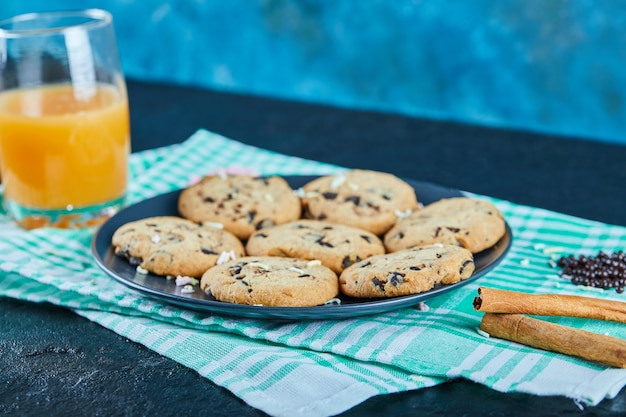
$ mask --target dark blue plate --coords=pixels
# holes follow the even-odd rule
[[[440,295],[472,282],[492,269],[504,258],[512,242],[511,228],[507,224],[505,236],[494,246],[475,255],[475,272],[470,278],[455,284],[437,287],[427,292],[409,296],[379,299],[358,299],[340,295],[341,304],[310,307],[282,307],[254,306],[223,303],[204,293],[198,286],[193,293],[181,293],[181,287],[175,285],[175,281],[151,274],[138,274],[133,266],[124,258],[115,255],[111,243],[112,236],[116,229],[127,222],[149,217],[169,215],[178,216],[177,202],[180,189],[151,198],[123,209],[107,221],[96,231],[92,243],[92,251],[99,266],[113,278],[125,285],[159,301],[189,309],[229,316],[283,320],[340,319],[380,313],[405,307],[413,306],[429,298]],[[443,198],[459,197],[463,194],[458,190],[443,187],[430,183],[411,180],[406,180],[414,187],[420,203],[427,204]],[[317,177],[305,176],[286,176],[285,178],[295,190]]]

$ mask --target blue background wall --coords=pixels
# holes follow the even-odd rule
[[[341,106],[398,112],[404,114],[585,137],[626,144],[626,1],[620,0],[178,0],[0,0],[0,19],[24,12],[57,9],[99,7],[113,12],[124,71],[130,77],[331,104]]]

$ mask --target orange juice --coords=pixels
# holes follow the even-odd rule
[[[111,86],[101,85],[94,86],[90,91],[77,90],[68,83],[34,88],[10,90],[0,93],[0,169],[5,191],[5,200],[30,208],[51,210],[87,207],[118,199],[125,194],[127,182],[127,160],[130,147],[129,119],[127,98]]]

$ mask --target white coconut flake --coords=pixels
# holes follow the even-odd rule
[[[307,268],[311,268],[317,266],[321,266],[322,264],[320,260],[312,260],[308,262],[307,262],[306,266]]]
[[[324,303],[324,305],[341,305],[341,299],[337,298],[333,298]]]
[[[445,246],[441,243],[433,243],[432,246],[441,248]]]
[[[294,190],[293,189],[293,193],[297,196],[301,198],[305,198],[306,195],[304,189],[301,187]]]
[[[156,244],[160,242],[160,240],[161,240],[159,235],[153,235],[151,239],[152,243]]]
[[[564,247],[558,246],[554,246],[556,247],[546,247],[542,250],[543,254],[550,255],[550,254],[561,253],[565,251],[566,250]]]
[[[343,175],[336,175],[331,182],[330,186],[332,190],[335,190],[340,186],[346,181],[346,177]]]
[[[563,278],[564,277],[556,274],[546,274],[546,278],[550,279],[555,280],[561,281]]]
[[[195,278],[187,276],[177,276],[176,279],[176,286],[183,286],[188,285],[197,286],[200,282]]]
[[[415,307],[416,309],[420,311],[424,311],[425,312],[430,310],[430,307],[424,302],[419,302]]]
[[[303,274],[304,272],[305,271],[299,268],[294,267],[290,267],[289,270],[295,272],[299,274]]]
[[[251,262],[247,265],[254,267],[257,267],[265,270],[268,271],[271,269],[268,265],[260,262]]]
[[[602,293],[605,291],[603,288],[599,288],[590,286],[581,286],[584,291],[586,291]]]
[[[222,223],[206,221],[202,223],[202,225],[219,229],[223,229],[224,227]]]
[[[408,217],[412,214],[412,210],[410,209],[408,209],[404,211],[399,210],[395,210],[395,214],[398,218],[399,219],[403,219]]]
[[[484,337],[489,338],[490,338],[490,334],[484,331],[478,327],[475,328],[475,329],[477,333]]]
[[[193,293],[195,290],[195,288],[191,285],[186,285],[181,289],[181,293]]]
[[[269,193],[265,193],[264,195],[264,199],[269,202],[274,202],[274,197]]]
[[[230,252],[223,251],[218,258],[216,262],[217,265],[220,265],[231,260],[235,260],[235,256],[234,251],[230,251]]]
[[[143,275],[147,275],[149,272],[149,271],[143,268],[139,265],[136,268],[136,272]]]

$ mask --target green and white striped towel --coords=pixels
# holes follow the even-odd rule
[[[619,300],[623,297],[613,291],[593,291],[572,285],[559,277],[550,260],[561,253],[594,254],[601,250],[609,252],[626,247],[626,229],[481,196],[495,203],[505,216],[514,233],[513,245],[506,259],[490,273],[457,290],[427,301],[428,310],[408,308],[377,315],[343,320],[282,323],[252,319],[235,319],[186,310],[157,302],[115,282],[97,267],[89,250],[93,230],[67,230],[43,229],[24,231],[13,225],[4,213],[0,213],[0,296],[66,306],[79,314],[188,367],[235,394],[250,405],[274,416],[327,416],[337,414],[372,396],[427,387],[455,378],[466,378],[500,391],[566,396],[586,405],[596,405],[605,397],[614,397],[626,383],[626,370],[609,368],[578,359],[483,336],[477,330],[482,316],[471,307],[479,285],[538,293],[580,294]],[[187,185],[191,177],[230,167],[246,167],[260,174],[315,175],[336,172],[338,167],[286,156],[248,146],[202,130],[181,144],[131,155],[130,203]],[[607,322],[569,318],[546,318],[554,322],[626,339],[626,326]]]

